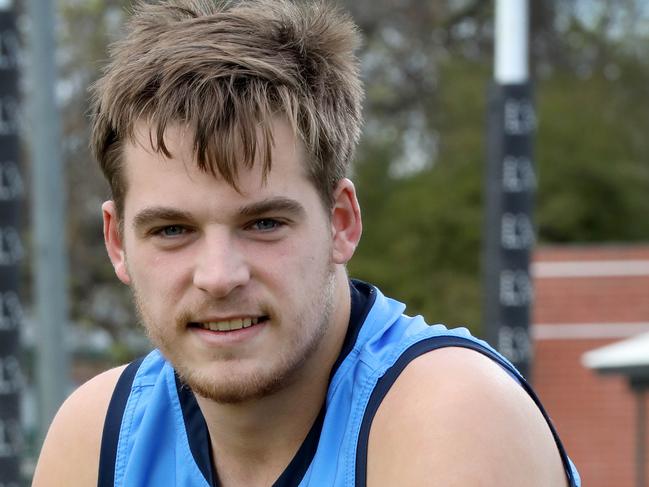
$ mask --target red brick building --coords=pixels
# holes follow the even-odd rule
[[[542,247],[536,251],[532,270],[536,293],[532,332],[535,353],[532,382],[547,408],[581,474],[584,487],[631,487],[635,485],[635,399],[625,379],[615,376],[601,376],[582,365],[582,356],[585,352],[649,331],[649,246],[573,247]]]

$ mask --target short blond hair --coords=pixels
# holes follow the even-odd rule
[[[285,117],[305,145],[308,160],[306,164],[309,176],[327,206],[332,204],[332,195],[337,182],[345,176],[359,138],[362,121],[361,108],[363,93],[355,51],[361,41],[356,26],[348,16],[324,1],[301,3],[285,0],[253,0],[214,2],[207,0],[175,0],[156,4],[138,3],[126,26],[126,36],[111,46],[109,63],[92,89],[92,127],[91,148],[108,181],[119,213],[123,212],[123,202],[127,188],[121,167],[121,156],[124,140],[133,140],[135,123],[143,120],[152,127],[151,139],[156,149],[168,157],[170,153],[164,142],[165,129],[172,123],[181,123],[191,129],[196,160],[200,169],[220,176],[236,188],[238,168],[252,168],[256,155],[262,160],[263,175],[271,169],[272,119],[279,115]]]

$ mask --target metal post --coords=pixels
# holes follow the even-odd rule
[[[535,240],[532,220],[533,198],[536,182],[532,153],[532,138],[535,127],[535,114],[528,71],[528,27],[529,23],[528,2],[524,0],[496,0],[494,81],[489,91],[487,162],[485,182],[485,217],[483,263],[484,287],[483,320],[487,340],[514,363],[523,374],[528,378],[532,353],[529,335],[530,312],[533,296],[529,267],[531,250]]]
[[[30,74],[29,93],[31,118],[29,139],[32,159],[34,247],[35,300],[38,331],[38,383],[40,411],[40,431],[42,440],[55,413],[68,392],[69,378],[67,354],[65,348],[65,331],[68,319],[67,294],[67,268],[65,254],[66,228],[64,214],[64,169],[60,154],[61,134],[54,87],[56,76],[54,49],[56,44],[53,23],[53,9],[51,0],[29,0],[27,4],[30,21]]]
[[[496,82],[502,84],[511,84],[526,83],[529,78],[528,49],[529,41],[529,15],[528,0],[496,0],[495,13],[495,41],[494,64],[494,77]]]
[[[645,389],[638,387],[635,390],[637,412],[636,413],[636,487],[645,487],[646,485],[645,459],[646,443],[646,404]]]
[[[0,486],[19,486],[21,479],[21,458],[23,451],[23,444],[20,409],[21,391],[23,384],[20,365],[20,329],[22,322],[22,307],[19,295],[19,267],[24,256],[24,252],[20,234],[20,212],[24,195],[24,186],[20,168],[19,113],[18,87],[20,46],[12,2],[0,1]]]

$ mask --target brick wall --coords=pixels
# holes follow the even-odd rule
[[[633,487],[635,483],[635,426],[636,400],[624,379],[616,376],[601,376],[583,366],[580,359],[584,353],[649,330],[649,246],[635,247],[555,247],[540,248],[536,252],[532,269],[536,296],[532,330],[535,354],[532,378],[535,387],[558,429],[571,457],[578,467],[585,487]]]

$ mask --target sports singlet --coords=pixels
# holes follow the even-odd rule
[[[470,335],[465,328],[448,329],[441,325],[428,326],[420,316],[414,318],[404,315],[405,305],[383,295],[377,288],[359,281],[351,281],[352,306],[348,331],[339,357],[332,370],[325,404],[299,450],[272,487],[366,487],[367,448],[371,423],[384,397],[403,369],[418,356],[442,347],[465,347],[486,355],[506,370],[528,393],[546,418],[560,452],[570,487],[580,487],[581,483],[576,469],[568,457],[555,429],[536,395],[513,365],[484,342]],[[103,432],[98,487],[142,487],[149,486],[218,487],[218,477],[213,468],[209,435],[206,424],[191,390],[180,382],[172,367],[156,349],[148,355],[129,365],[119,379],[109,406]]]

